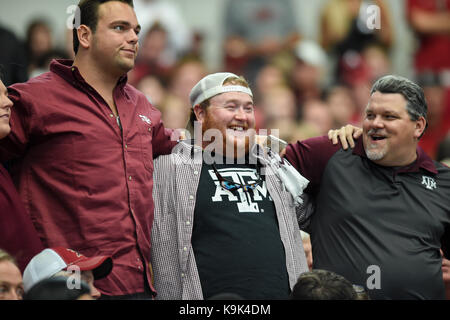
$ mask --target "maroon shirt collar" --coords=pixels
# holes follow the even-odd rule
[[[438,173],[433,161],[425,152],[422,148],[418,147],[416,151],[418,156],[416,160],[413,164],[399,168],[395,171],[400,172],[418,172],[421,168],[430,172],[431,173],[436,174]],[[358,155],[362,157],[367,158],[363,144],[363,140],[361,136],[356,142],[353,150],[353,154]]]
[[[69,82],[75,85],[74,80],[78,83],[84,86],[89,86],[80,73],[78,68],[75,66],[73,66],[73,60],[63,59],[59,59],[57,60],[53,60],[50,65],[50,71],[60,76]],[[117,85],[120,87],[124,87],[127,82],[127,74],[119,78]]]

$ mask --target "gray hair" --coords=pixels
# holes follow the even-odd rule
[[[427,115],[427,104],[423,90],[420,86],[408,79],[397,75],[388,75],[380,78],[373,84],[370,94],[372,95],[374,92],[387,93],[397,93],[402,95],[407,102],[406,108],[411,120],[416,121],[422,116],[426,121],[426,126],[422,134],[422,136],[428,126]]]

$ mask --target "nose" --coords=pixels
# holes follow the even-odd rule
[[[6,95],[2,98],[0,98],[0,108],[12,108],[13,104],[13,103]]]
[[[235,118],[239,120],[244,120],[244,122],[247,118],[247,113],[243,110],[245,109],[241,106],[242,107],[236,108],[235,114]]]
[[[384,123],[381,117],[382,116],[377,116],[373,119],[372,124],[372,126],[377,128],[381,128],[384,127]]]
[[[95,299],[99,299],[101,295],[101,294],[95,286],[91,283],[92,284],[89,284],[91,291],[91,296]]]
[[[134,29],[130,29],[130,38],[128,39],[128,43],[129,42],[133,44],[139,43],[138,42],[139,38],[137,33]]]

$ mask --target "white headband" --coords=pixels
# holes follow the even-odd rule
[[[218,73],[210,74],[201,79],[192,89],[189,96],[190,102],[192,107],[193,107],[214,96],[222,93],[231,92],[242,92],[248,94],[253,98],[252,92],[249,88],[239,84],[233,85],[224,85],[225,80],[231,78],[239,79],[239,76],[229,72],[220,72]]]
[[[234,85],[226,86],[221,85],[209,89],[205,91],[196,98],[192,106],[193,107],[198,104],[214,96],[222,93],[231,92],[242,92],[248,94],[252,97],[253,97],[252,91],[248,88],[243,86],[238,85]]]

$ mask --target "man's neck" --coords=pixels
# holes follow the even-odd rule
[[[393,159],[391,160],[383,159],[376,161],[372,161],[375,163],[382,166],[396,168],[406,167],[411,165],[412,164],[417,161],[418,157],[418,156],[415,150],[414,153],[409,155],[408,157],[404,157],[403,159]]]
[[[119,114],[113,96],[113,91],[116,86],[118,81],[122,75],[112,73],[111,70],[104,70],[88,56],[76,56],[74,61],[73,66],[77,67],[84,80],[100,94],[108,105],[111,110],[116,117]]]
[[[91,86],[95,89],[102,95],[111,95],[117,83],[121,76],[121,75],[111,73],[111,70],[103,70],[98,64],[91,60],[89,56],[79,56],[77,55],[74,60],[73,66],[77,67],[84,80]]]

